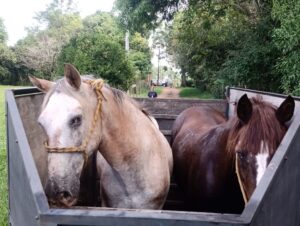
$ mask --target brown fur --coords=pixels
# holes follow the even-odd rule
[[[276,149],[280,143],[286,131],[286,127],[278,121],[275,114],[276,110],[275,106],[267,102],[263,101],[261,95],[255,98],[251,98],[253,109],[252,116],[247,124],[245,124],[238,119],[237,117],[233,117],[232,122],[232,128],[230,131],[227,145],[227,149],[231,154],[235,154],[235,148],[239,141],[243,141],[240,145],[246,150],[256,155],[260,149],[261,140],[267,141],[268,150],[273,151],[269,154],[273,155]]]
[[[179,184],[185,195],[185,203],[188,210],[222,212],[240,213],[243,208],[243,201],[242,196],[235,171],[235,162],[236,152],[238,155],[238,168],[240,173],[242,185],[248,200],[256,187],[256,155],[261,149],[262,143],[267,146],[269,153],[268,164],[282,139],[287,129],[283,123],[292,117],[294,109],[294,100],[289,96],[281,105],[277,110],[273,105],[262,101],[262,97],[252,98],[250,102],[245,94],[238,103],[237,110],[242,118],[235,116],[228,121],[218,112],[214,109],[202,107],[196,107],[190,108],[184,111],[177,117],[172,130],[172,147],[174,159],[174,172]],[[282,115],[282,119],[277,117]]]

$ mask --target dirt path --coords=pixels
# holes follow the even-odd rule
[[[179,89],[168,87],[164,87],[162,90],[161,94],[157,96],[159,97],[157,98],[167,98],[172,99],[179,98]]]

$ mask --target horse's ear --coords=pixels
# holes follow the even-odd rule
[[[278,120],[282,123],[284,123],[290,120],[293,116],[295,107],[295,103],[294,98],[289,95],[282,103],[278,108],[276,111],[276,116]]]
[[[246,123],[250,120],[252,113],[252,104],[247,95],[248,94],[244,94],[239,100],[237,106],[237,115],[240,120],[244,123]]]
[[[81,79],[80,74],[76,68],[71,64],[65,64],[64,71],[64,75],[69,85],[70,85],[77,90],[80,88],[81,83]]]
[[[39,79],[33,76],[28,76],[30,81],[31,81],[31,83],[41,91],[45,93],[49,91],[52,86],[53,86],[54,82],[48,81],[49,80]]]

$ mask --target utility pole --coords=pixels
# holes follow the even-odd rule
[[[128,54],[129,51],[129,47],[130,49],[129,44],[129,30],[127,30],[125,34],[125,50]]]
[[[160,46],[158,46],[158,56],[157,54],[158,60],[158,69],[157,82],[157,87],[159,84],[159,68],[160,54]]]

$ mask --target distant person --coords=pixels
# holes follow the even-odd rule
[[[151,98],[156,98],[157,96],[157,92],[153,91],[149,91],[148,93],[148,97]]]

